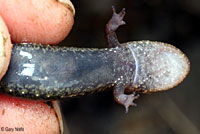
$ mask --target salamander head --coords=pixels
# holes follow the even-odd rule
[[[184,80],[184,79],[187,75],[190,69],[190,64],[188,58],[178,49],[171,45],[159,42],[143,41],[140,41],[136,42],[131,42],[127,43],[127,48],[128,46],[135,60],[136,66],[135,74],[133,80],[133,89],[137,91],[141,91],[145,93],[151,92],[155,92],[165,90],[167,90],[177,85]]]

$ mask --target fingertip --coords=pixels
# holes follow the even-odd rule
[[[54,109],[46,104],[46,103],[39,101],[25,100],[17,98],[12,98],[6,95],[4,95],[0,94],[0,121],[1,127],[15,128],[21,128],[21,132],[28,133],[42,133],[55,134],[60,133],[60,128],[56,113]]]
[[[1,79],[4,75],[6,72],[10,61],[11,55],[12,45],[9,33],[6,25],[1,17],[0,15],[0,81]]]
[[[1,5],[0,6],[0,13],[4,19],[8,27],[13,42],[17,43],[26,42],[31,42],[45,44],[50,44],[54,45],[62,41],[69,33],[73,25],[74,21],[74,14],[75,12],[73,7],[65,2],[60,2],[56,0],[31,0],[27,1],[21,0],[16,1],[10,0],[0,0]]]

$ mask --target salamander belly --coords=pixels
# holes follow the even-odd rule
[[[107,51],[103,50],[88,49],[64,48],[60,49],[56,47],[32,45],[24,47],[25,44],[14,46],[12,53],[12,57],[10,65],[7,73],[0,83],[2,91],[15,96],[37,99],[43,99],[47,100],[58,99],[73,96],[80,95],[94,91],[99,88],[113,83],[114,79],[113,59]]]

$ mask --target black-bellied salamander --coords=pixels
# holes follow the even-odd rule
[[[104,90],[108,87],[114,87],[114,94],[115,100],[126,108],[126,112],[128,111],[128,107],[134,105],[133,100],[139,97],[134,93],[148,93],[166,90],[175,86],[181,82],[189,72],[189,62],[185,55],[179,50],[173,46],[161,42],[145,41],[137,41],[119,44],[115,31],[119,26],[125,24],[123,20],[125,13],[124,8],[118,15],[113,7],[113,15],[112,17],[106,26],[106,35],[110,48],[97,49],[87,48],[77,48],[61,47],[33,44],[15,44],[12,51],[12,56],[8,71],[0,82],[1,87],[0,92],[19,97],[32,99],[51,100],[57,100],[80,95],[90,94],[94,92]],[[126,92],[132,92],[132,94],[126,94]]]

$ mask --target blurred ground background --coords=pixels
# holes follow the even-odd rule
[[[148,95],[141,95],[140,99],[135,101],[139,106],[130,108],[129,114],[125,114],[123,107],[114,102],[112,91],[106,91],[92,95],[69,99],[61,101],[61,105],[64,117],[67,123],[69,131],[73,134],[195,134],[200,133],[200,50],[200,0],[79,0],[72,0],[76,9],[75,24],[70,34],[63,43],[69,46],[82,47],[95,47],[99,48],[106,47],[106,41],[104,35],[104,28],[112,13],[111,7],[113,4],[118,12],[124,7],[127,13],[125,17],[126,25],[119,28],[117,34],[120,42],[125,42],[135,40],[149,40],[160,41],[172,44],[181,49],[188,57],[191,63],[191,70],[189,76],[179,86],[167,91]]]

